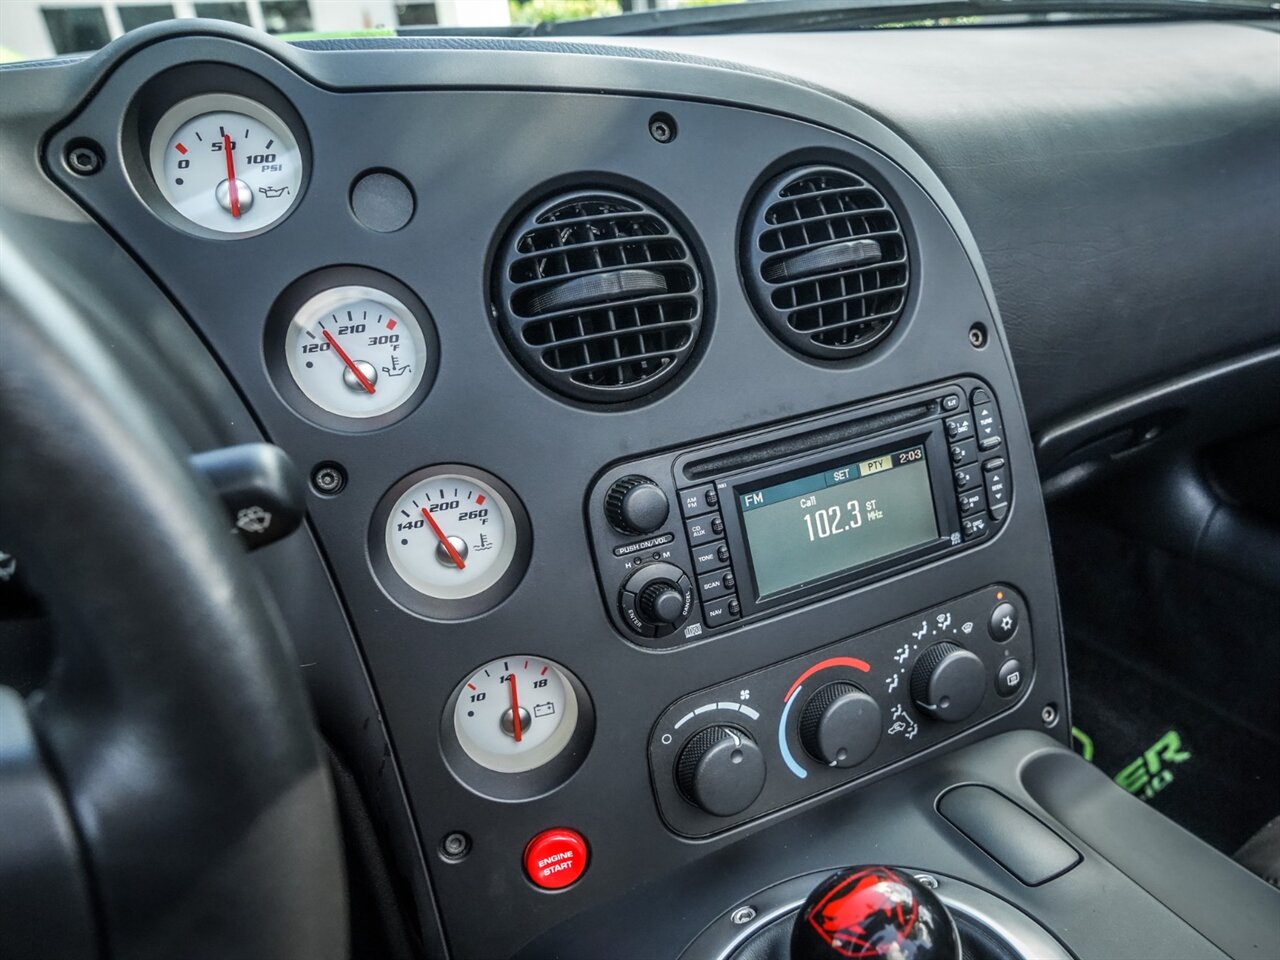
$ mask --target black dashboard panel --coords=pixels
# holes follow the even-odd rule
[[[1276,341],[1280,275],[1272,257],[1241,258],[1240,251],[1280,249],[1280,37],[1265,24],[1156,23],[961,30],[871,31],[779,37],[759,35],[642,40],[666,51],[714,55],[762,70],[785,72],[848,99],[890,124],[920,152],[956,199],[980,247],[1003,315],[1034,434],[1113,397]],[[1088,375],[1064,375],[1064,365],[1088,356]]]
[[[349,477],[340,496],[313,498],[312,519],[368,662],[428,857],[443,922],[454,943],[484,941],[502,955],[590,904],[702,857],[702,848],[673,835],[657,812],[646,755],[650,727],[669,704],[699,689],[812,651],[994,583],[1007,583],[1025,598],[1026,636],[1035,637],[1034,672],[1004,712],[974,724],[957,724],[905,754],[915,759],[990,731],[1041,725],[1041,710],[1053,703],[1057,734],[1065,737],[1065,703],[1055,592],[1030,448],[999,326],[955,228],[917,181],[867,143],[768,112],[689,101],[599,94],[378,89],[353,58],[341,93],[301,76],[311,63],[342,75],[342,54],[291,53],[294,64],[240,42],[196,36],[158,41],[125,58],[46,147],[48,169],[148,266],[190,317],[275,442],[304,467],[336,460]],[[1000,402],[1006,425],[1004,453],[1020,481],[1018,498],[994,536],[962,555],[747,624],[728,637],[661,653],[640,649],[612,623],[600,598],[586,526],[605,506],[587,493],[599,471],[612,461],[795,419],[964,375],[979,376]],[[489,273],[496,239],[538,198],[577,186],[634,193],[672,215],[694,246],[713,311],[700,353],[674,387],[637,403],[603,406],[557,399],[514,366],[489,318]],[[896,203],[918,266],[906,313],[880,348],[850,362],[816,363],[787,352],[756,320],[738,279],[739,220],[758,185],[786,168],[812,162],[840,164],[876,181]],[[147,211],[145,194],[109,156],[102,175],[78,178],[61,165],[61,154],[76,137],[125,146],[138,133],[124,128],[148,79],[191,60],[233,64],[288,100],[302,121],[314,161],[302,198],[272,230],[233,241],[191,235]],[[274,380],[262,328],[283,288],[316,270],[343,264],[376,270],[400,280],[429,311],[439,338],[439,374],[421,405],[383,429],[341,433],[294,412]],[[491,473],[510,487],[528,512],[534,542],[528,570],[509,598],[479,616],[446,622],[414,614],[384,594],[371,568],[373,506],[401,478],[432,464],[461,464]],[[479,781],[462,782],[444,757],[452,726],[445,709],[457,684],[489,660],[517,656],[549,658],[579,680],[594,716],[594,739],[573,776],[517,803]],[[535,889],[521,871],[521,852],[533,835],[567,825],[587,837],[591,863],[581,881],[554,897]],[[416,216],[398,233],[373,233],[353,218],[348,198],[352,183],[369,169],[390,169],[409,181],[417,198]],[[386,60],[403,83],[434,64],[431,50]],[[676,118],[680,136],[665,145],[649,135],[648,118],[659,109]],[[458,830],[472,838],[468,856],[451,862],[433,853],[446,835]],[[729,844],[766,827],[776,813],[712,842]],[[497,917],[475,901],[481,888],[508,905]]]
[[[9,73],[10,90],[34,95],[2,143],[7,157],[38,150],[48,180],[12,178],[0,188],[5,207],[39,218],[33,199],[54,182],[129,251],[180,310],[268,437],[303,468],[341,463],[346,488],[308,503],[316,546],[332,577],[291,575],[298,548],[273,569],[278,589],[325,592],[324,601],[291,594],[283,607],[296,632],[352,628],[407,795],[418,846],[399,845],[400,870],[417,879],[425,859],[431,896],[418,904],[458,956],[588,954],[615,930],[600,921],[637,889],[668,914],[659,942],[678,950],[715,913],[679,908],[671,898],[714,873],[705,896],[744,895],[775,879],[770,851],[886,794],[873,785],[906,766],[928,783],[973,769],[949,765],[954,749],[1001,732],[1042,728],[1064,743],[1070,729],[1056,590],[1023,398],[1039,426],[1078,405],[1209,355],[1190,322],[1154,325],[1169,338],[1151,351],[1116,333],[1083,382],[1062,374],[1061,355],[1085,334],[1128,328],[1087,308],[1097,290],[1137,329],[1159,305],[1147,293],[1127,303],[1123,276],[1015,268],[1065,222],[1036,208],[1051,154],[1066,156],[1071,126],[1048,116],[1042,129],[1012,116],[1087,110],[1087,103],[1019,104],[1020,71],[1060,88],[1069,55],[1104,36],[1116,61],[1133,43],[1167,51],[1194,43],[1171,25],[1111,33],[1052,27],[1007,63],[991,53],[1016,31],[913,32],[656,42],[650,48],[474,39],[339,41],[288,47],[233,27],[173,25],[141,31],[97,59]],[[728,630],[693,633],[669,650],[642,646],[619,618],[593,550],[608,527],[606,492],[621,464],[672,463],[679,454],[765,431],[794,432],[811,419],[958,383],[990,389],[1004,422],[1003,453],[1018,493],[991,532],[963,548],[765,610]],[[691,247],[707,297],[700,342],[683,370],[654,395],[610,406],[557,396],[515,365],[492,316],[493,267],[500,240],[539,201],[575,188],[634,195],[670,216]],[[908,701],[882,732],[905,740],[906,719],[928,733],[847,776],[820,770],[821,790],[783,790],[784,751],[763,757],[768,793],[742,817],[697,812],[665,756],[659,719],[729,702],[762,679],[773,696],[752,703],[763,729],[788,729],[786,680],[839,656],[867,663],[841,682],[891,684],[906,618],[926,614],[963,653],[970,634],[941,623],[955,602],[983,609],[951,620],[974,624],[1006,588],[1024,625],[1008,647],[981,638],[982,702],[970,721],[946,725]],[[847,362],[821,363],[788,351],[757,321],[739,269],[741,233],[754,194],[783,171],[806,164],[838,164],[871,181],[893,201],[911,254],[912,287],[902,319],[876,348]],[[287,102],[309,147],[310,170],[294,209],[272,229],[234,241],[177,230],[156,208],[137,156],[142,98],[166,70],[192,63],[249,77],[238,91]],[[431,390],[394,418],[357,431],[297,411],[266,329],[282,291],[318,270],[390,275],[434,323],[439,363]],[[508,593],[455,619],[408,607],[378,583],[388,575],[373,515],[387,492],[435,464],[491,477],[522,510],[527,562]],[[590,727],[557,777],[507,773],[512,790],[469,776],[457,750],[454,706],[483,665],[508,659],[558,664]],[[1096,188],[1112,174],[1083,148],[1079,188],[1057,200],[1103,238],[1069,241],[1105,267],[1131,231],[1150,242],[1149,273],[1165,271],[1181,235],[1141,211],[1127,221],[1102,215],[1136,187],[1147,152],[1170,158],[1205,112],[1188,104],[1189,121],[1156,112],[1162,134],[1124,150],[1134,182],[1109,194]],[[1243,171],[1229,186],[1253,194],[1254,211],[1227,222],[1274,248],[1276,186],[1250,180],[1275,117],[1258,114],[1257,58],[1275,50],[1275,36],[1246,27],[1202,27],[1225,66],[1245,74],[1235,124],[1225,121],[1212,157],[1239,156]],[[590,863],[578,883],[555,892],[535,888],[521,867],[531,837],[561,826],[585,836]],[[352,184],[369,171],[393,171],[410,186],[417,210],[401,230],[368,230],[352,212]],[[1266,339],[1255,314],[1275,299],[1274,274],[1259,264],[1217,305],[1224,353]],[[988,248],[1015,314],[1013,354],[1027,363],[1021,395],[987,275],[965,216]],[[961,111],[936,94],[978,71],[956,52],[1006,65],[1008,87],[961,96]],[[67,170],[66,149],[88,139],[104,151],[103,171],[88,178]],[[1014,652],[1031,675],[1001,699],[995,673]],[[904,856],[917,856],[905,822],[879,820]],[[675,119],[679,136],[664,144],[649,133],[656,111]],[[693,575],[695,556],[683,548],[652,558]],[[970,855],[947,850],[943,867],[983,877]],[[1201,185],[1210,156],[1184,172],[1197,202],[1209,203]],[[317,691],[333,688],[337,659],[308,674]],[[792,843],[785,870],[815,869],[819,864]],[[646,955],[645,942],[611,942],[614,955]],[[1159,103],[1183,79],[1169,74],[1149,95]],[[401,798],[381,781],[377,804],[389,811]],[[1195,246],[1206,274],[1218,245]],[[469,839],[464,856],[444,840],[460,831]],[[373,712],[328,721],[365,726]],[[780,738],[796,760],[798,728]],[[1054,190],[1070,191],[1070,177],[1049,175]],[[670,500],[687,491],[669,471]],[[708,55],[756,64],[739,71]]]

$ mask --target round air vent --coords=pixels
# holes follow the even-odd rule
[[[843,359],[865,352],[887,337],[903,311],[910,283],[906,241],[895,213],[882,194],[862,178],[846,170],[828,166],[813,166],[787,172],[769,183],[753,201],[743,240],[743,266],[746,284],[762,321],[779,339],[802,354],[821,359]]]
[[[689,248],[668,218],[643,201],[614,192],[584,191],[558,196],[529,213],[509,233],[496,259],[495,316],[514,355],[531,374],[551,389],[582,401],[613,402],[636,399],[670,381],[691,356],[703,321],[703,291],[699,273]]]

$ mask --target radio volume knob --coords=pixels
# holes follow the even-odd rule
[[[605,498],[605,513],[610,524],[619,532],[630,535],[642,535],[656,531],[664,524],[669,514],[670,506],[666,494],[656,482],[646,477],[633,475],[618,480],[609,489]]]

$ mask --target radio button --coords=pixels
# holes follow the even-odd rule
[[[983,404],[991,403],[992,399],[988,391],[982,387],[978,387],[973,390],[971,394],[971,402],[975,408]]]
[[[953,466],[957,467],[966,465],[976,462],[978,457],[976,440],[967,440],[956,443],[951,443],[949,449],[949,455]]]
[[[974,436],[974,426],[973,419],[967,415],[946,419],[945,425],[948,438],[953,442],[968,440]]]
[[[697,547],[719,538],[723,532],[723,522],[718,515],[708,515],[686,521],[686,529],[689,541],[691,547]],[[720,530],[714,529],[717,524]]]
[[[988,531],[988,526],[987,519],[982,516],[973,516],[962,520],[963,539],[966,541],[977,539],[985,535]]]
[[[965,516],[985,510],[986,506],[986,498],[982,488],[959,494],[957,500],[961,516]]]
[[[981,483],[980,474],[974,465],[959,468],[954,471],[954,479],[957,492],[964,491],[979,485]]]
[[[943,396],[940,401],[942,410],[949,413],[954,412],[960,408],[963,401],[959,395],[952,393]]]
[[[727,565],[729,558],[729,550],[723,540],[696,547],[692,551],[695,573],[700,574],[714,570]]]
[[[1005,479],[1005,469],[999,468],[989,470],[984,467],[985,490],[988,504],[993,509],[998,506],[1007,505],[1009,492]]]
[[[641,618],[636,606],[637,597],[635,593],[623,590],[619,598],[619,603],[627,625],[632,631],[641,636],[652,637],[656,635],[656,628]]]
[[[709,629],[721,626],[738,618],[740,614],[740,604],[735,597],[729,596],[703,604],[702,609],[704,622]]]
[[[712,511],[717,507],[719,502],[718,497],[713,486],[683,489],[679,494],[682,515],[686,518],[692,518]]]
[[[1008,512],[1009,506],[1006,502],[1000,504],[991,506],[988,511],[993,521],[998,522],[1002,521]]]
[[[697,579],[699,592],[704,602],[726,596],[732,592],[734,582],[732,573],[728,568],[699,576]]]

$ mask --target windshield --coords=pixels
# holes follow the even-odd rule
[[[1107,8],[1150,16],[1220,15],[1224,10],[1237,15],[1274,13],[1268,0],[361,0],[97,0],[0,0],[0,62],[93,52],[128,31],[166,20],[200,17],[236,22],[289,41],[338,36],[381,36],[432,33],[499,35],[626,35],[781,30],[952,26],[991,22],[1035,22],[1053,18],[1115,15]]]

